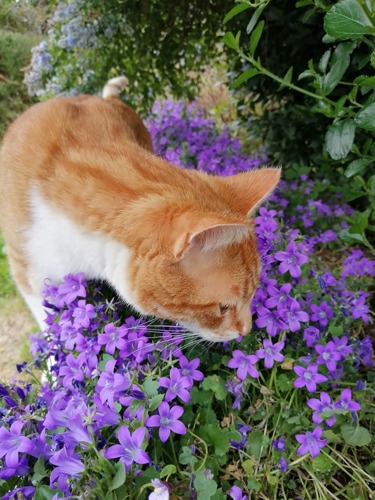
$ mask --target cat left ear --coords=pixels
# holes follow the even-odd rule
[[[268,197],[276,187],[281,177],[281,168],[265,168],[242,173],[228,177],[224,177],[220,179],[231,191],[231,205],[234,210],[245,215],[250,218],[257,209]]]
[[[199,249],[199,251],[205,252],[241,241],[249,237],[253,230],[253,224],[250,220],[243,223],[224,223],[220,221],[213,222],[211,216],[207,219],[203,218],[196,227],[191,227],[190,231],[185,231],[175,239],[173,249],[173,254],[175,258],[179,260],[185,255],[187,251],[193,248]]]

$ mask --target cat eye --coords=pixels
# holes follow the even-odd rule
[[[226,313],[230,308],[232,306],[224,304],[219,304],[220,312],[222,315]]]

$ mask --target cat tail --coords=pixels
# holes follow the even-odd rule
[[[102,97],[105,99],[113,97],[118,97],[118,96],[122,90],[128,86],[129,82],[126,76],[119,76],[109,80],[105,85],[102,92]]]

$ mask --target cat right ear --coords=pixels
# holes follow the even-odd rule
[[[250,218],[256,210],[268,197],[276,187],[281,177],[281,168],[265,168],[242,173],[232,176],[222,178],[219,180],[227,186],[231,192],[231,206],[235,211],[245,215]]]

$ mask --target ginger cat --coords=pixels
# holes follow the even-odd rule
[[[46,315],[42,305],[41,291],[47,278],[57,282],[70,273],[84,272],[86,277],[106,280],[115,288],[123,299],[141,313],[176,321],[207,340],[226,341],[248,333],[251,328],[250,303],[259,281],[260,263],[250,215],[278,184],[281,169],[268,168],[222,178],[191,170],[183,170],[154,155],[149,133],[138,115],[117,98],[126,83],[125,76],[109,80],[103,91],[103,98],[94,96],[58,97],[35,105],[22,114],[10,127],[4,138],[0,159],[0,225],[5,239],[11,270],[19,289],[40,325]]]

